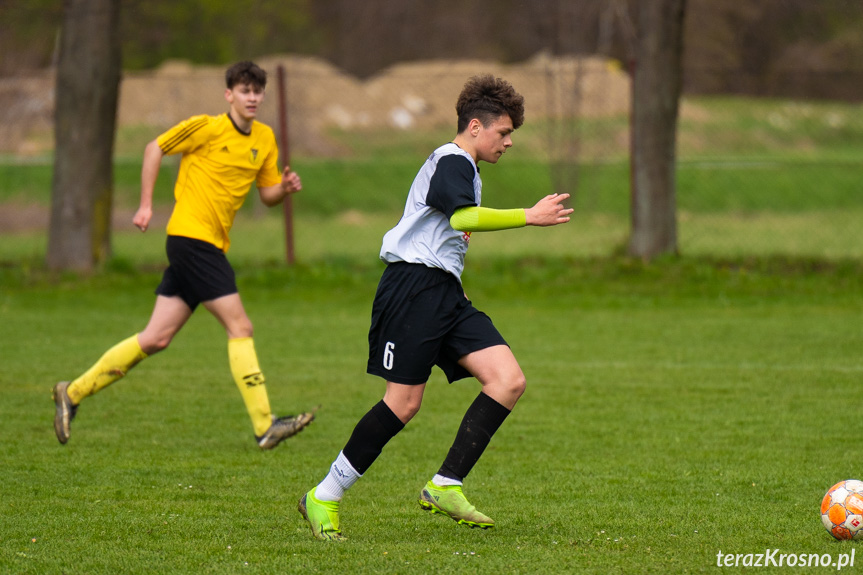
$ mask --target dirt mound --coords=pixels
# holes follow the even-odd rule
[[[310,57],[277,55],[258,58],[259,64],[270,72],[270,105],[265,107],[260,120],[276,127],[278,107],[272,102],[278,91],[276,70],[284,66],[291,141],[299,144],[302,153],[330,155],[335,151],[327,136],[328,130],[404,129],[453,124],[455,100],[467,77],[480,73],[490,73],[507,79],[525,96],[527,119],[546,117],[602,116],[626,113],[629,105],[629,80],[614,62],[598,58],[552,58],[542,54],[524,63],[509,65],[488,61],[425,61],[395,65],[368,79],[359,80],[323,60]],[[195,66],[183,61],[171,61],[152,71],[123,73],[117,122],[122,126],[144,126],[154,133],[196,113],[216,114],[225,111],[223,66]],[[51,133],[55,98],[53,71],[28,76],[0,79],[0,152],[25,155],[45,153],[53,144]]]

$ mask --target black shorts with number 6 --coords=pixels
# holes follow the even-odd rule
[[[472,375],[458,363],[459,359],[472,352],[494,346],[507,344],[487,315],[476,309],[466,297],[457,278],[448,272],[420,264],[398,262],[389,264],[381,277],[373,305],[369,341],[368,373],[396,383],[416,385],[427,382],[433,366],[437,365],[444,371],[449,383]]]

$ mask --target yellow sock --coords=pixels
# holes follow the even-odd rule
[[[76,405],[84,398],[97,392],[126,375],[128,371],[148,356],[141,349],[136,334],[122,341],[104,353],[102,357],[88,370],[68,386],[67,392],[72,403]]]
[[[229,361],[233,377],[240,391],[253,425],[255,436],[262,436],[272,424],[272,418],[268,396],[265,384],[265,379],[260,369],[252,337],[229,339],[228,344]]]

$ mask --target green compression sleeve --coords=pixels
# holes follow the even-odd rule
[[[522,227],[526,226],[526,215],[524,209],[495,209],[476,206],[469,206],[457,209],[450,219],[450,224],[454,229],[467,232],[482,231],[494,231]]]

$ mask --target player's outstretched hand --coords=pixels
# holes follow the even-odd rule
[[[141,207],[143,208],[139,208],[133,218],[133,224],[144,233],[147,230],[152,216],[152,209]]]
[[[571,208],[567,208],[561,204],[571,196],[567,193],[559,194],[555,193],[544,197],[534,206],[525,210],[526,220],[526,225],[541,226],[552,226],[568,222],[570,220],[569,216],[574,210]]]

